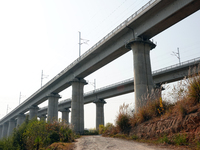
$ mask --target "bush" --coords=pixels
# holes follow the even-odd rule
[[[188,85],[187,90],[188,88],[188,98],[190,98],[190,99],[194,104],[194,105],[200,102],[200,68],[196,69],[197,68],[193,68],[192,73],[192,74],[191,76],[189,72],[189,77],[187,81]]]
[[[99,134],[103,134],[105,132],[105,128],[104,125],[99,125]]]
[[[12,144],[16,149],[25,150],[26,150],[26,143],[24,139],[24,134],[26,131],[27,127],[29,123],[29,119],[27,115],[26,118],[24,122],[24,123],[21,124],[21,125],[14,129],[14,131],[11,137],[12,139],[13,144],[12,142]]]
[[[91,129],[87,130],[84,130],[84,135],[98,135],[100,133],[95,129]]]
[[[128,103],[127,105],[123,104],[124,105],[120,106],[119,110],[119,114],[117,116],[116,121],[116,125],[120,132],[125,133],[129,133],[130,128],[131,130],[130,118],[130,114],[128,109],[129,107]]]
[[[45,128],[46,122],[42,121],[38,121],[37,119],[34,119],[32,120],[27,124],[25,132],[23,134],[23,140],[25,143],[27,149],[31,149],[34,148],[39,149],[37,148],[42,147],[46,146],[44,142],[48,134],[47,130]]]
[[[99,134],[103,134],[103,136],[112,136],[118,133],[119,132],[115,126],[111,123],[107,123],[105,127],[103,125],[99,125]]]
[[[133,127],[144,122],[149,120],[155,117],[158,117],[164,115],[169,109],[172,105],[171,104],[167,102],[162,100],[162,98],[159,99],[151,100],[150,99],[148,100],[146,105],[140,108],[137,113],[133,114],[133,116],[129,118],[131,126]]]
[[[47,123],[43,121],[39,121],[36,119],[34,119],[30,121],[26,117],[26,121],[20,126],[15,129],[12,136],[6,139],[0,140],[0,150],[7,150],[5,149],[11,150],[15,150],[21,149],[19,150],[35,149],[39,149],[44,148],[55,142],[70,142],[74,141],[75,137],[75,135],[72,130],[70,126],[64,122],[58,122],[56,121],[52,123]]]
[[[12,143],[13,143],[12,138],[5,138],[1,140],[0,141],[0,150],[13,150],[18,149],[14,147]]]

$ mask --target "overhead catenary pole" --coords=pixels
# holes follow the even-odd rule
[[[178,54],[179,64],[181,64],[180,57],[179,48],[177,48],[178,53],[176,54]]]
[[[42,69],[41,78],[41,88],[42,86],[43,75],[43,71]]]
[[[94,90],[96,90],[96,79],[94,79]]]
[[[84,44],[88,44],[89,40],[85,39],[82,39],[81,36],[81,32],[79,31],[78,30],[79,34],[79,44],[78,42],[79,46],[79,58],[81,55],[81,45]],[[81,42],[82,41],[84,42]]]
[[[81,43],[82,45],[81,40],[81,32],[79,30],[79,58],[81,55]]]
[[[177,52],[172,51],[172,54],[170,54],[177,57],[179,61],[179,66],[181,64],[180,55],[179,48],[177,48]]]
[[[19,99],[19,103],[20,105],[21,97],[21,93],[20,91]]]
[[[21,103],[21,99],[27,96],[21,94],[21,93],[20,91],[19,100],[19,105]]]
[[[41,86],[42,88],[42,83],[43,79],[48,77],[48,75],[44,75],[43,73],[43,69],[41,75]]]

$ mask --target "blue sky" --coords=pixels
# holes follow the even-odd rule
[[[0,119],[6,114],[8,105],[8,112],[15,108],[19,103],[19,97],[20,91],[23,96],[21,101],[23,101],[39,88],[41,83],[41,71],[43,70],[45,75],[50,76],[42,81],[44,85],[47,82],[77,58],[79,54],[78,47],[78,31],[81,31],[82,38],[90,40],[88,45],[83,44],[81,52],[82,54],[127,18],[141,7],[149,1],[147,0],[120,0],[116,1],[112,0],[74,0],[36,0],[32,1],[22,0],[8,0],[4,1],[0,1],[0,49],[1,53],[0,64],[1,70],[0,81],[1,85],[0,104]],[[200,12],[198,11],[185,19],[154,37],[153,38],[157,43],[157,47],[151,51],[151,57],[152,71],[178,63],[178,59],[170,54],[179,48],[182,62],[193,58],[200,57],[200,40],[199,36],[200,30]],[[96,88],[98,88],[124,80],[128,79],[133,77],[133,58],[131,51],[88,76],[85,79],[92,83],[96,78]],[[134,93],[131,93],[106,100],[105,111],[105,123],[110,122],[114,123],[115,117],[120,106],[123,102],[134,104]],[[96,111],[95,104],[87,104],[85,107],[85,128],[95,128],[95,115]],[[60,93],[62,96],[62,100],[71,97],[71,87]],[[90,84],[85,86],[84,91],[87,92],[95,88]],[[43,106],[47,105],[47,103],[40,105]]]

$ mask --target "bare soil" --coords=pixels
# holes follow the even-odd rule
[[[155,146],[149,145],[145,143],[142,143],[136,142],[132,140],[127,140],[115,138],[105,137],[103,137],[99,135],[94,135],[96,136],[82,136],[81,138],[77,139],[75,143],[75,146],[74,150],[169,150],[172,148],[168,148],[165,146]],[[182,149],[180,150],[185,150],[183,149]]]

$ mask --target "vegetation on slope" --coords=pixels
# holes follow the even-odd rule
[[[164,143],[176,145],[183,145],[191,148],[192,149],[200,149],[200,70],[195,68],[189,71],[189,78],[186,78],[179,82],[178,82],[177,86],[174,86],[171,93],[169,94],[173,101],[169,102],[167,98],[157,98],[153,95],[147,96],[147,105],[139,109],[137,113],[133,113],[132,110],[128,104],[126,105],[124,104],[120,107],[118,115],[117,114],[115,125],[108,123],[105,127],[102,125],[99,126],[99,133],[105,136],[118,137],[137,140],[142,141],[149,141],[156,143]],[[191,72],[194,75],[190,75]]]

